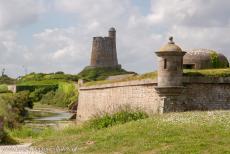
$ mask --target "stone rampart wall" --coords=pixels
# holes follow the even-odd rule
[[[228,77],[217,78],[199,77],[184,77],[183,80],[185,88],[182,94],[178,96],[169,97],[160,97],[155,88],[157,84],[156,80],[151,80],[133,81],[108,84],[92,86],[88,87],[80,87],[79,92],[79,103],[78,107],[77,116],[78,120],[87,120],[92,116],[99,113],[104,112],[108,112],[110,113],[116,111],[120,107],[126,105],[133,107],[142,109],[149,113],[161,113],[161,111],[177,111],[200,110],[211,110],[226,109],[230,109],[230,78]]]
[[[135,81],[118,83],[102,85],[97,86],[85,87],[81,87],[80,89],[79,102],[77,114],[77,119],[83,121],[89,119],[93,115],[99,114],[105,112],[111,113],[117,110],[121,107],[128,106],[135,108],[139,108],[144,110],[149,113],[158,113],[159,107],[160,98],[153,87],[156,86],[156,82],[149,80],[144,81]]]

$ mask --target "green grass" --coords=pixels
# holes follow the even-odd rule
[[[32,128],[27,126],[23,126],[23,127],[15,129],[9,130],[9,129],[6,131],[10,137],[14,139],[14,141],[18,142],[19,143],[23,143],[21,142],[26,143],[26,142],[28,143],[36,141],[43,138],[47,136],[49,136],[55,132],[55,130],[53,128],[49,127],[40,129],[38,128]]]
[[[104,80],[110,76],[126,74],[131,73],[135,73],[133,72],[129,72],[123,69],[115,68],[85,68],[85,69],[81,71],[78,75],[78,77],[85,80],[86,81],[95,81]]]
[[[6,84],[1,84],[0,87],[0,93],[8,92],[8,88]]]
[[[229,134],[230,126],[230,111],[215,111],[213,112],[196,112],[176,113],[172,113],[161,115],[157,115],[153,117],[137,121],[133,121],[123,124],[119,124],[112,127],[100,129],[92,129],[84,127],[84,125],[73,126],[51,133],[34,143],[34,146],[41,147],[52,147],[56,146],[73,148],[77,146],[77,153],[92,153],[96,154],[119,153],[130,153],[134,154],[143,153],[175,153],[179,154],[190,153],[230,153],[230,132]]]
[[[185,69],[183,75],[188,76],[200,76],[215,77],[230,77],[230,68],[224,68],[222,69],[204,69],[200,70],[190,69]]]
[[[89,86],[98,85],[112,83],[122,82],[129,81],[137,80],[152,79],[156,79],[157,77],[157,72],[155,71],[156,72],[152,72],[139,75],[136,75],[129,77],[118,80],[110,80],[94,81],[85,83],[84,86]]]
[[[186,76],[204,77],[230,77],[230,68],[223,68],[221,69],[204,69],[200,70],[190,69],[184,69],[183,71],[183,75]],[[139,75],[135,75],[131,77],[129,77],[119,80],[108,80],[96,81],[88,82],[83,85],[88,86],[89,86],[105,84],[112,83],[128,81],[137,80],[152,79],[156,79],[157,77],[157,71],[153,72],[151,72]]]
[[[18,83],[22,83],[32,81],[30,82],[37,81],[50,81],[50,82],[59,80],[66,81],[76,81],[78,80],[78,76],[77,75],[65,74],[62,72],[57,72],[55,73],[47,73],[49,74],[43,73],[31,73],[26,75],[22,77],[18,80]]]
[[[94,117],[90,120],[87,122],[86,122],[85,126],[90,128],[97,129],[105,128],[113,126],[118,124],[122,124],[126,123],[130,121],[136,121],[140,119],[144,119],[148,117],[148,114],[139,110],[131,110],[131,108],[129,107],[124,108],[120,109],[120,111],[112,114],[106,113],[102,115],[104,116],[98,115]]]
[[[16,84],[19,85],[25,85],[29,86],[38,85],[54,85],[59,83],[61,81],[59,80],[44,80],[38,81],[34,80],[31,80],[27,81],[20,81]]]
[[[0,84],[15,84],[16,81],[17,80],[10,77],[6,76],[8,75],[2,75],[4,76],[0,76]]]

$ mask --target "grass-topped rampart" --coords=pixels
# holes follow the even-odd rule
[[[199,77],[230,77],[230,68],[225,68],[223,69],[203,69],[199,70],[195,69],[185,69],[183,70],[183,74],[184,76]],[[112,83],[122,82],[129,81],[137,80],[152,79],[156,79],[157,77],[157,71],[153,72],[151,72],[143,74],[138,75],[137,73],[136,75],[129,77],[118,80],[107,80],[95,81],[87,82],[83,85],[85,86],[89,86],[105,84]]]
[[[182,72],[184,72],[183,75],[186,76],[196,76],[203,77],[201,76],[206,77],[230,77],[230,68],[223,68],[221,69],[203,69],[199,70],[191,69],[186,69]]]
[[[111,83],[123,82],[137,80],[152,79],[156,79],[157,77],[157,72],[152,72],[143,74],[140,75],[136,74],[130,77],[128,77],[118,80],[110,80],[94,81],[85,83],[84,86],[88,86],[99,85]]]

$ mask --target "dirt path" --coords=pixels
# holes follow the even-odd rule
[[[44,154],[38,149],[34,149],[36,148],[31,147],[31,143],[25,143],[27,144],[14,145],[0,146],[0,154]]]

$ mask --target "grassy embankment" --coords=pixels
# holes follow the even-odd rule
[[[170,113],[162,115],[158,115],[147,118],[116,125],[106,128],[91,128],[86,124],[75,126],[71,126],[62,130],[53,130],[47,129],[37,134],[27,129],[23,131],[10,133],[11,135],[26,139],[29,136],[34,138],[34,146],[41,147],[51,148],[56,146],[73,148],[77,147],[77,153],[115,153],[113,152],[122,153],[230,153],[230,132],[229,134],[230,126],[230,111],[214,111],[212,112],[196,112],[174,113]]]
[[[187,76],[200,76],[215,77],[230,77],[230,68],[224,68],[222,69],[205,69],[201,70],[189,69],[184,70],[184,75]]]
[[[207,77],[230,77],[230,70],[229,68],[226,68],[222,69],[202,69],[204,70],[187,69],[183,70],[183,74],[184,76],[188,76]],[[156,72],[151,72],[143,74],[137,75],[139,74],[133,75],[135,76],[125,78],[118,80],[106,80],[96,81],[88,82],[83,85],[87,86],[90,86],[104,84],[111,83],[122,82],[136,80],[152,79],[156,79],[157,77],[157,72],[155,71]]]

